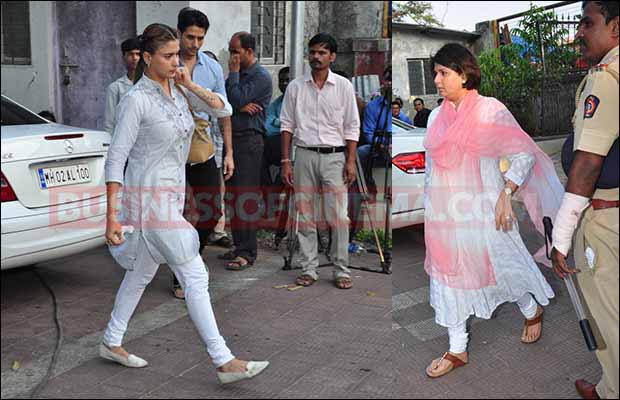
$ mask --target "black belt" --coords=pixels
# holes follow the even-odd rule
[[[301,147],[300,145],[300,148],[307,150],[316,152],[324,154],[345,152],[346,147],[342,146],[338,147]]]

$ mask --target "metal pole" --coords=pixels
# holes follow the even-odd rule
[[[290,80],[295,79],[303,74],[304,52],[304,25],[305,1],[293,1],[292,26],[291,44],[290,48],[291,53],[290,62]]]
[[[544,119],[545,115],[544,111],[545,101],[544,103],[545,91],[546,69],[546,65],[544,45],[542,38],[541,31],[540,23],[539,19],[536,23],[537,36],[540,49],[540,53],[543,69],[543,73],[541,83],[541,95],[540,120],[540,132],[544,135],[545,130],[544,127]]]

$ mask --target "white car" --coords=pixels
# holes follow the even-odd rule
[[[6,97],[1,96],[1,269],[6,270],[75,254],[102,245],[105,241],[106,191],[105,187],[104,166],[111,137],[105,132],[78,128],[52,123]]]
[[[424,190],[425,168],[425,151],[423,145],[426,129],[414,127],[400,120],[393,119],[392,156],[392,183],[393,187],[392,212],[392,228],[396,229],[423,223],[424,219]]]

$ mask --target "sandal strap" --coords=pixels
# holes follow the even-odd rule
[[[453,364],[453,368],[455,368],[466,365],[466,363],[457,357],[447,352],[443,355],[443,357],[444,359],[449,361]]]
[[[542,322],[543,318],[543,313],[540,313],[538,316],[531,320],[525,319],[525,326],[531,326],[536,325]]]

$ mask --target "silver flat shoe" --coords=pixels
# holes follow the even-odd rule
[[[262,372],[268,367],[269,363],[268,361],[261,361],[257,362],[251,361],[247,363],[247,368],[245,372],[232,372],[226,373],[217,371],[217,378],[221,384],[228,384],[236,382],[247,379],[251,379]]]
[[[105,344],[101,343],[99,347],[99,356],[107,360],[113,361],[126,367],[133,368],[142,368],[147,366],[148,362],[141,358],[131,354],[126,358],[119,355],[111,351]]]

